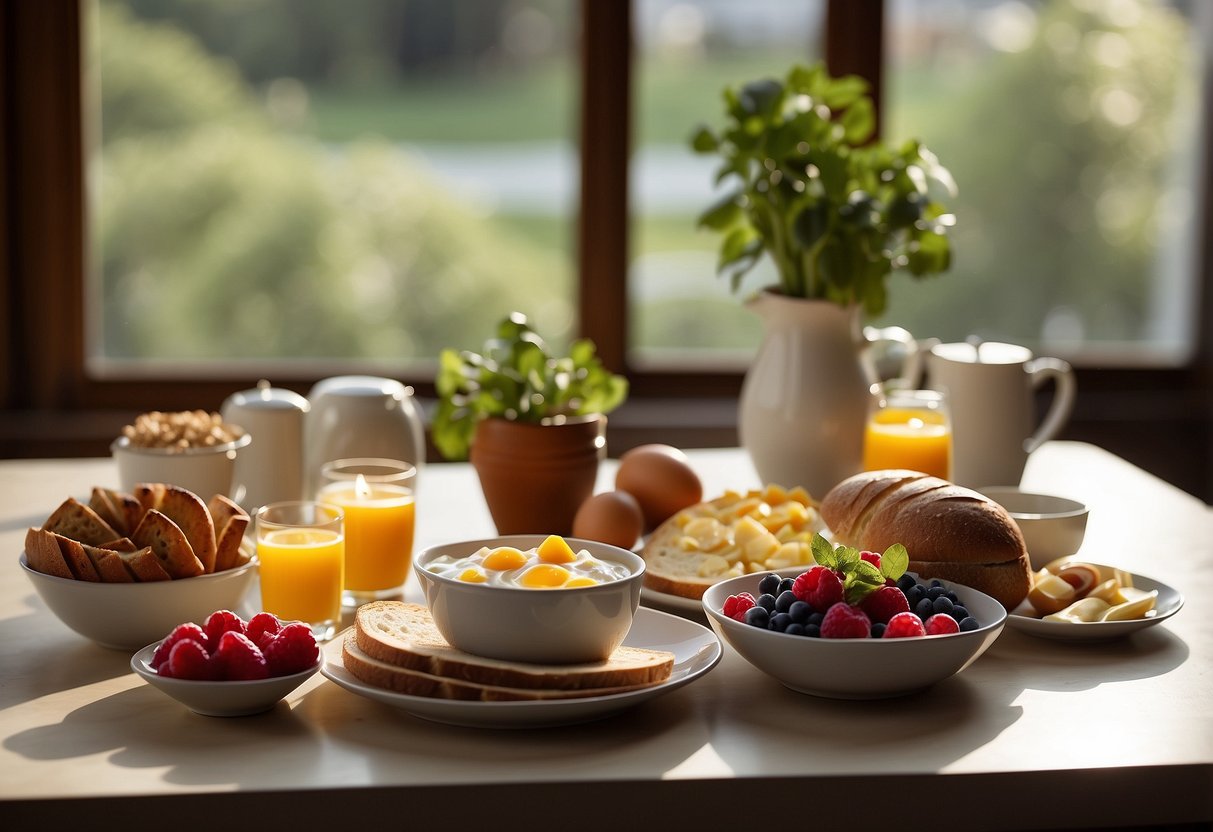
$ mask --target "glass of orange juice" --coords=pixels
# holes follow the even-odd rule
[[[309,624],[318,641],[332,638],[340,619],[344,568],[345,536],[343,511],[337,506],[311,501],[270,503],[256,511],[255,524],[262,608],[285,621],[301,621]]]
[[[417,472],[415,466],[403,461],[379,458],[355,458],[331,461],[322,466],[321,477],[323,484],[317,496],[318,501],[339,506],[344,511],[346,541],[345,556],[344,603],[355,606],[368,601],[401,594],[411,562],[415,527],[415,483]]]
[[[874,385],[865,432],[863,460],[864,470],[909,469],[950,480],[952,473],[952,431],[950,415],[945,394],[939,391],[907,389]]]

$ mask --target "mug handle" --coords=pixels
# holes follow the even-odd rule
[[[1057,385],[1054,397],[1046,416],[1034,434],[1024,441],[1025,452],[1031,453],[1036,450],[1040,445],[1056,436],[1066,424],[1072,413],[1076,392],[1076,383],[1072,368],[1066,361],[1054,358],[1036,358],[1025,364],[1025,370],[1030,376],[1032,389],[1036,390],[1049,379],[1054,379]]]
[[[869,353],[872,346],[881,342],[895,342],[904,345],[906,349],[906,356],[899,375],[891,382],[894,386],[916,388],[922,376],[922,353],[919,343],[908,330],[899,326],[879,328],[868,326],[862,329],[863,339],[861,350],[861,362],[870,385],[880,382],[879,374]]]

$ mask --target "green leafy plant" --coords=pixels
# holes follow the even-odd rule
[[[497,337],[486,341],[482,353],[443,349],[435,385],[440,401],[431,427],[436,448],[448,459],[466,459],[478,421],[493,417],[536,424],[555,417],[606,414],[622,404],[628,393],[628,380],[605,369],[596,355],[595,344],[586,338],[573,342],[567,356],[552,356],[542,338],[532,329],[526,316],[515,311],[498,323]]]
[[[842,573],[843,579],[844,599],[850,604],[855,605],[884,585],[887,579],[897,580],[908,568],[909,558],[907,549],[901,543],[893,544],[881,554],[879,568],[861,558],[859,549],[843,545],[834,547],[820,534],[815,534],[811,542],[811,547],[814,559],[817,564]]]
[[[717,131],[701,126],[690,139],[695,152],[718,154],[723,160],[715,181],[736,180],[738,185],[702,214],[698,224],[723,234],[717,271],[730,277],[733,290],[766,251],[777,266],[782,293],[790,296],[827,299],[843,305],[859,303],[873,316],[886,307],[888,276],[897,269],[919,278],[949,269],[952,256],[947,231],[955,222],[936,196],[956,194],[953,178],[930,151],[914,139],[894,150],[873,139],[876,117],[866,81],[856,76],[830,77],[822,66],[806,67],[792,66],[784,81],[767,79],[724,89],[725,125]]]

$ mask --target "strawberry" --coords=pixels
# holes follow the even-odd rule
[[[818,565],[813,567],[796,578],[793,584],[792,591],[796,598],[809,604],[816,611],[826,611],[843,599],[843,583],[837,573],[827,567]]]
[[[871,629],[871,621],[865,613],[857,607],[853,607],[842,601],[831,606],[826,612],[820,627],[820,637],[825,638],[869,638]]]
[[[164,640],[156,650],[150,663],[152,669],[159,670],[168,659],[173,646],[184,639],[192,639],[203,645],[207,644],[208,640],[206,634],[201,627],[191,622],[178,625]]]
[[[910,611],[909,605],[905,595],[896,585],[891,587],[886,585],[874,591],[860,602],[860,606],[873,622],[886,623],[896,614]]]
[[[251,641],[264,651],[266,644],[282,629],[282,623],[273,613],[261,612],[253,616],[249,621],[245,633]]]
[[[945,635],[959,632],[959,625],[955,619],[950,615],[943,613],[933,615],[925,621],[925,633],[928,635]]]
[[[730,595],[723,604],[722,611],[725,615],[738,621],[744,621],[746,611],[756,605],[756,601],[752,594],[747,592],[743,592],[736,595]]]
[[[207,645],[212,653],[216,652],[222,635],[226,632],[233,631],[242,634],[246,633],[246,623],[236,614],[228,610],[219,610],[211,614],[206,620],[203,627],[207,635]]]
[[[195,639],[187,638],[177,642],[171,649],[166,665],[170,673],[164,674],[178,679],[211,680],[215,678],[215,667],[204,645]]]
[[[218,670],[218,679],[234,681],[263,679],[270,676],[266,660],[260,649],[243,633],[232,631],[225,631],[221,636],[213,658]]]
[[[924,636],[926,632],[920,618],[912,612],[902,612],[893,616],[889,621],[882,638],[899,638]]]
[[[265,656],[271,675],[278,676],[288,675],[309,669],[315,664],[319,656],[319,649],[309,626],[302,623],[296,622],[284,626],[276,636],[266,645]]]

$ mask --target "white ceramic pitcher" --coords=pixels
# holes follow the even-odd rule
[[[236,484],[234,494],[238,502],[249,511],[272,502],[301,500],[304,496],[303,469],[302,457],[304,420],[309,408],[308,400],[293,391],[273,387],[264,379],[253,389],[240,391],[229,397],[222,405],[221,414],[225,421],[243,427],[253,440],[249,447],[236,458],[234,479]]]
[[[1029,454],[1046,441],[1058,435],[1071,416],[1076,392],[1075,376],[1068,362],[1054,358],[1037,358],[1025,347],[1004,343],[971,341],[962,343],[930,343],[926,360],[927,386],[948,393],[953,424],[953,482],[970,488],[1019,484]],[[1056,381],[1056,391],[1046,416],[1037,427],[1035,423],[1034,391],[1050,380]]]

